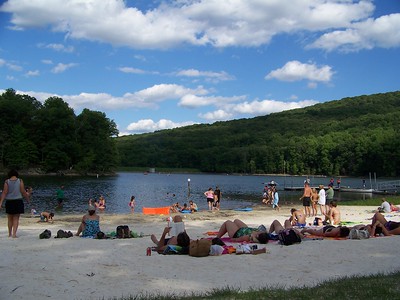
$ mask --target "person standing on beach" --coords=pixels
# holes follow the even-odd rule
[[[308,181],[305,181],[304,186],[304,191],[302,197],[300,197],[300,200],[304,201],[303,202],[304,209],[306,216],[310,217],[311,215],[310,207],[311,203],[311,197],[312,191],[310,187],[310,185]]]
[[[17,238],[17,231],[19,224],[20,214],[24,214],[24,205],[23,198],[24,196],[29,204],[30,200],[30,195],[26,191],[24,185],[23,180],[19,178],[19,173],[15,170],[10,170],[8,174],[8,179],[5,181],[3,189],[0,200],[0,209],[1,209],[3,201],[6,200],[5,206],[8,220],[8,227],[9,237]]]
[[[132,195],[129,203],[129,206],[131,210],[131,213],[134,213],[135,207],[135,196]]]
[[[319,185],[319,190],[320,188],[318,195],[318,203],[320,207],[321,216],[326,214],[326,195],[325,190],[323,184]]]
[[[204,194],[206,197],[208,205],[209,210],[212,210],[214,201],[214,193],[212,188],[211,187],[205,192],[204,193]]]
[[[64,187],[62,184],[59,189],[56,192],[58,207],[58,208],[62,208],[63,207],[64,195]]]
[[[216,188],[214,191],[215,207],[218,211],[220,208],[220,203],[222,195],[221,191],[217,185]]]
[[[328,188],[328,190],[326,192],[326,201],[328,204],[328,206],[333,199],[334,197],[334,194],[333,185],[329,185]]]

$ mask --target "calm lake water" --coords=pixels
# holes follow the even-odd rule
[[[298,199],[303,191],[284,191],[284,186],[302,186],[306,177],[270,176],[211,175],[205,174],[166,174],[150,173],[146,176],[142,173],[126,173],[122,172],[113,177],[62,177],[22,176],[25,185],[34,187],[30,206],[26,205],[26,214],[34,207],[38,212],[46,210],[53,211],[57,204],[56,191],[61,185],[65,185],[65,195],[64,208],[57,213],[67,214],[78,213],[86,213],[89,198],[98,199],[101,194],[105,197],[107,206],[106,213],[129,213],[130,209],[128,205],[131,195],[136,196],[136,212],[141,212],[143,207],[153,207],[168,206],[175,202],[182,204],[190,199],[197,203],[201,210],[207,209],[206,199],[203,193],[210,187],[214,188],[218,185],[222,192],[221,209],[231,209],[250,206],[260,203],[264,184],[272,180],[277,181],[280,200],[280,204],[289,203],[302,204]],[[352,200],[361,200],[373,197],[383,197],[379,195],[335,192],[335,198],[341,201]],[[362,187],[362,178],[341,178],[341,186]],[[311,185],[323,184],[327,186],[330,178],[311,178]],[[369,179],[367,179],[367,188],[371,188]],[[0,214],[5,214],[3,209]],[[190,196],[188,194],[190,184]]]

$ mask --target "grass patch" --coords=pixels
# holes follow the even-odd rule
[[[382,202],[380,201],[384,198],[389,202],[395,204],[393,205],[397,205],[400,204],[400,197],[398,196],[383,196],[380,198],[374,198],[362,200],[358,200],[342,201],[341,200],[340,205],[363,206],[376,206],[376,207],[380,206]]]
[[[236,289],[226,288],[218,290],[213,290],[202,295],[197,295],[177,296],[172,294],[168,295],[141,295],[119,298],[112,298],[115,300],[164,300],[171,299],[182,300],[219,299],[223,300],[234,299],[246,300],[263,299],[302,299],[306,300],[313,299],[380,299],[398,299],[400,292],[400,286],[398,283],[400,279],[400,272],[396,272],[385,275],[381,274],[365,276],[359,276],[347,277],[323,282],[314,287],[292,288],[288,289],[280,288],[267,288],[256,290],[243,291]]]

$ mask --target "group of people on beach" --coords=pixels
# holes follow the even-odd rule
[[[262,203],[266,204],[267,205],[271,205],[273,209],[280,211],[279,203],[279,196],[276,185],[275,181],[271,181],[266,185],[264,187],[262,199]]]
[[[208,205],[208,209],[211,210],[220,210],[221,201],[222,195],[222,193],[218,186],[217,185],[214,191],[212,187],[211,187],[206,191],[204,193],[205,197],[206,195],[206,200]]]

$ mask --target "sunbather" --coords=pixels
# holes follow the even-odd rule
[[[305,228],[301,231],[304,235],[304,233],[308,233],[313,235],[327,237],[347,237],[349,234],[350,230],[349,228],[344,226],[340,226],[336,227],[332,225],[327,225],[322,228],[318,229],[310,228]]]
[[[371,222],[372,227],[377,222],[379,222],[377,226],[379,226],[379,224],[383,224],[382,229],[383,234],[388,235],[400,235],[400,222],[388,221],[385,218],[380,212],[376,212],[372,219],[372,224]]]
[[[293,208],[291,210],[291,216],[288,220],[292,222],[290,223],[294,226],[304,227],[306,224],[306,217],[303,211]]]
[[[162,254],[169,244],[170,245],[177,245],[183,247],[188,247],[190,243],[190,238],[186,232],[186,231],[180,233],[176,236],[172,236],[171,238],[166,238],[166,236],[170,231],[171,227],[165,227],[160,239],[159,241],[153,233],[151,236],[151,240],[157,245],[157,249],[156,247],[158,253]]]
[[[268,243],[269,237],[268,233],[263,231],[259,231],[258,228],[254,228],[248,227],[242,220],[236,219],[233,221],[228,220],[223,223],[217,235],[218,238],[220,238],[227,233],[230,238],[235,242],[253,242],[257,243],[264,244]]]
[[[286,229],[292,229],[298,233],[301,238],[305,237],[304,236],[300,231],[294,228],[290,220],[286,220],[283,226],[278,220],[274,220],[271,224],[269,230],[269,234],[278,234],[282,231]]]

